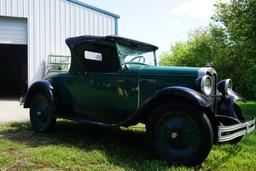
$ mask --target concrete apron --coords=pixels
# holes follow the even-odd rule
[[[20,105],[20,103],[19,99],[0,99],[0,123],[9,122],[17,122],[29,120],[29,109],[24,109],[23,106]]]

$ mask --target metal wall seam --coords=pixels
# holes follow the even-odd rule
[[[118,32],[118,20],[119,19],[115,18],[115,35],[116,35],[120,34]]]

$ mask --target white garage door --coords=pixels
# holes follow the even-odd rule
[[[0,44],[27,44],[27,23],[26,19],[13,18],[1,17],[0,18]]]

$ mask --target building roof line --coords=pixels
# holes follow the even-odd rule
[[[113,17],[117,19],[118,19],[121,17],[118,15],[110,12],[94,6],[88,4],[77,0],[66,0],[71,2],[85,7],[99,12]]]

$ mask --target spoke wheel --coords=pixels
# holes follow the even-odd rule
[[[33,99],[33,101],[30,110],[30,119],[32,126],[33,129],[38,132],[45,132],[49,131],[53,129],[56,122],[56,118],[53,115],[52,105],[51,105],[46,97],[42,94],[37,94]]]
[[[167,102],[157,107],[153,112],[148,121],[146,125],[148,137],[153,149],[158,156],[166,160],[171,164],[178,165],[183,165],[194,166],[199,164],[205,160],[209,153],[211,149],[213,141],[213,133],[211,125],[209,120],[205,114],[193,106],[189,104],[184,104],[172,102]]]
[[[159,120],[159,123],[157,132],[159,141],[166,151],[168,153],[172,154],[176,156],[180,156],[189,155],[193,153],[198,147],[199,143],[199,132],[198,128],[193,121],[188,118],[183,114],[179,112],[177,113],[168,113],[163,117]]]

